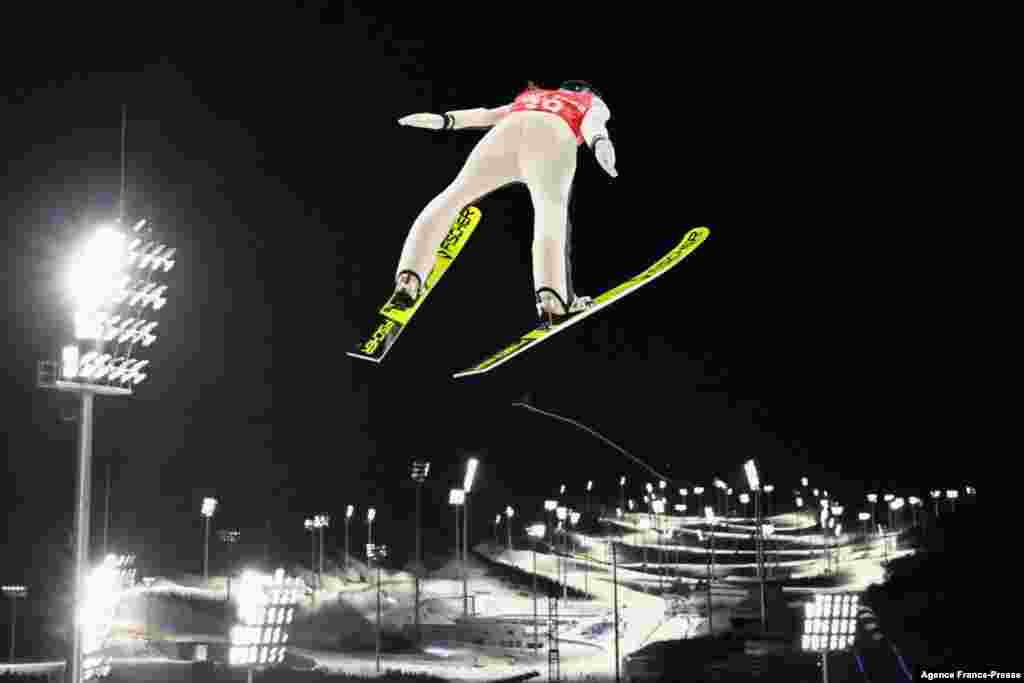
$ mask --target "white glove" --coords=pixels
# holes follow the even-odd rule
[[[398,120],[399,125],[436,130],[440,130],[445,127],[446,119],[443,115],[431,113],[417,113],[408,115]]]
[[[603,169],[612,177],[617,177],[617,172],[615,168],[615,160],[616,160],[614,147],[611,141],[607,138],[601,138],[595,143],[594,152],[596,159]]]

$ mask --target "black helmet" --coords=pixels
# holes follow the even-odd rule
[[[588,82],[576,80],[563,82],[558,89],[576,92],[580,92],[589,91],[595,96],[601,99],[604,99],[602,95],[590,84]]]

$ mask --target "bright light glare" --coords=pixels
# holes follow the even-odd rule
[[[527,532],[530,537],[537,538],[541,538],[545,536],[546,530],[546,524],[541,523],[531,525],[527,528]]]
[[[760,485],[757,467],[753,459],[750,459],[745,463],[744,468],[751,490],[759,490]]]
[[[471,492],[472,485],[479,462],[477,458],[470,458],[467,463],[467,468],[464,480],[464,485],[463,489],[467,494]]]
[[[122,271],[127,264],[127,253],[124,235],[112,227],[105,226],[98,229],[76,258],[69,272],[68,283],[78,311],[91,312],[99,310],[105,306],[117,292],[122,276]]]

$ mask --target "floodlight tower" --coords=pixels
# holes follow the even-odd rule
[[[10,600],[11,606],[10,647],[9,661],[14,664],[15,658],[15,631],[17,611],[16,610],[16,604],[18,599],[25,599],[28,594],[27,587],[22,585],[3,585],[2,590],[3,594]]]
[[[368,539],[368,541],[371,545],[373,541],[373,523],[376,516],[376,509],[372,507],[367,510]]]
[[[698,497],[698,501],[697,510],[703,509],[703,494],[706,488],[702,486],[695,486],[693,489],[694,494]]]
[[[856,629],[856,623],[858,604],[858,595],[850,593],[840,594],[815,594],[814,601],[805,604],[805,615],[803,625],[802,650],[821,652],[822,662],[823,683],[828,683],[828,651],[842,651],[852,646]]]
[[[203,569],[204,581],[208,582],[209,578],[208,565],[209,567],[209,549],[210,521],[215,512],[218,503],[217,499],[210,497],[204,497],[201,508],[201,514],[204,519],[204,550]]]
[[[625,498],[624,488],[626,483],[626,475],[621,476],[619,481],[620,493],[620,509],[626,507]]]
[[[590,496],[593,486],[593,480],[588,480],[585,489],[585,499],[584,514],[591,515],[590,504]]]
[[[246,668],[248,682],[252,683],[254,670],[282,664],[285,657],[290,630],[296,607],[305,588],[300,579],[285,577],[284,569],[278,569],[272,577],[248,570],[242,574],[236,600],[238,608],[236,625],[231,628],[230,634],[229,665]]]
[[[421,546],[422,542],[421,519],[421,490],[424,482],[429,474],[430,462],[422,461],[414,461],[411,470],[411,478],[415,483],[415,562],[413,570],[414,586],[414,620],[417,643],[421,642],[422,638],[420,622],[420,578],[422,571],[422,555]]]
[[[150,362],[136,357],[137,347],[147,348],[157,339],[153,332],[157,324],[152,313],[166,305],[165,294],[168,288],[159,281],[173,267],[175,250],[152,238],[152,230],[144,219],[125,230],[122,202],[121,220],[99,227],[72,263],[68,282],[73,303],[74,342],[62,348],[60,360],[42,360],[37,367],[37,387],[75,394],[79,397],[78,464],[76,490],[75,604],[81,605],[88,566],[93,414],[95,396],[129,396],[147,376],[142,371]],[[80,683],[82,676],[82,638],[76,627],[70,667],[71,682]]]

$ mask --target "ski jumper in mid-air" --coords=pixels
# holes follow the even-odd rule
[[[538,315],[549,324],[555,324],[590,305],[590,297],[578,297],[573,293],[569,252],[568,205],[576,168],[577,148],[584,142],[592,149],[599,164],[611,177],[617,177],[614,148],[606,128],[611,112],[594,88],[582,81],[568,81],[555,90],[542,89],[531,84],[509,104],[500,107],[449,111],[444,114],[424,113],[411,114],[398,120],[401,125],[440,130],[491,128],[477,144],[454,181],[421,211],[407,236],[396,272],[396,289],[392,301],[401,306],[413,306],[434,263],[435,251],[460,210],[488,194],[511,183],[524,183],[529,190],[534,210],[532,265]]]

